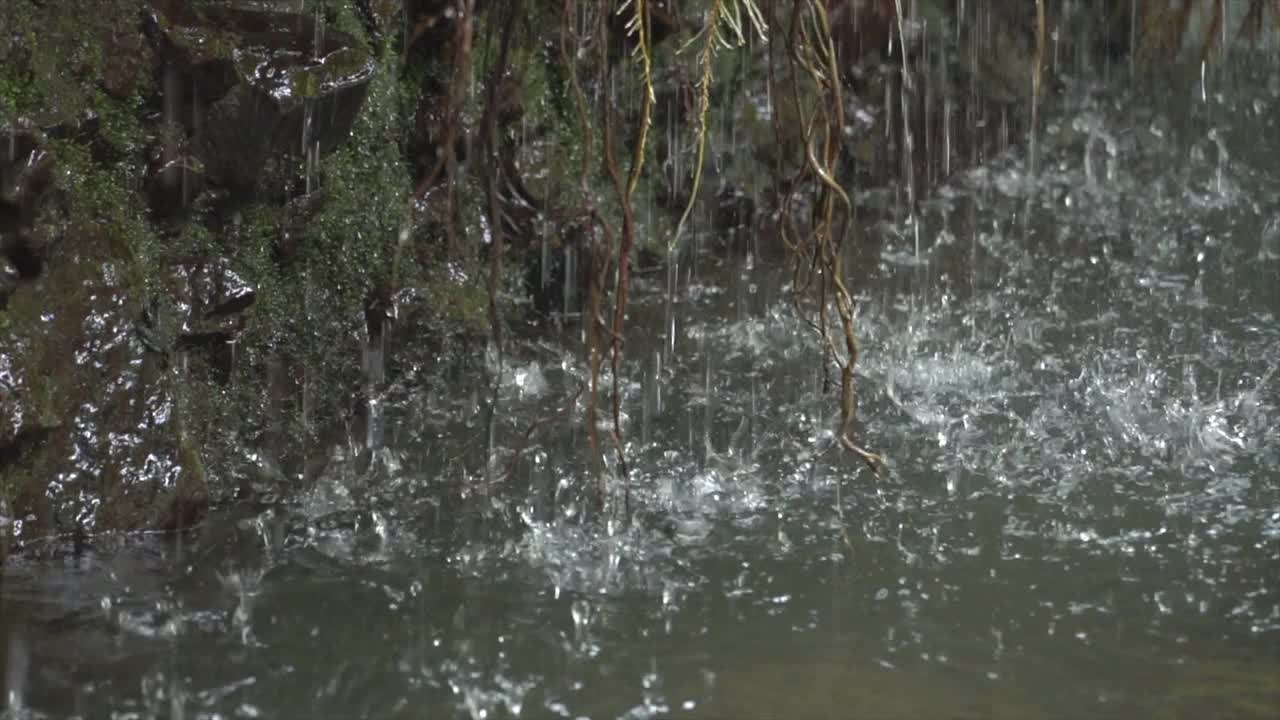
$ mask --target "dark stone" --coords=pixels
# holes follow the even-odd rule
[[[867,58],[885,58],[893,41],[896,25],[896,9],[893,0],[828,0],[828,12],[839,66],[847,81],[856,78],[861,62]]]
[[[192,117],[190,109],[215,102],[225,96],[238,82],[234,59],[235,35],[207,20],[184,0],[149,0],[145,28],[148,40],[157,53],[160,74],[167,93],[180,92],[181,96],[164,98],[171,107],[176,105],[182,108],[184,118]]]
[[[325,28],[309,15],[212,5],[196,8],[176,0],[152,0],[148,28],[161,59],[166,91],[176,97],[164,100],[176,118],[190,125],[194,149],[204,164],[210,181],[238,191],[253,191],[270,158],[302,155],[308,152],[326,153],[346,142],[365,97],[376,66],[368,51],[347,33]]]
[[[459,4],[453,0],[404,0],[405,28],[405,57],[410,66],[421,67],[440,58],[450,50],[450,43],[458,17],[457,8]],[[476,12],[480,12],[485,4],[485,0],[475,0]]]
[[[599,277],[608,275],[607,269],[611,264],[611,254],[601,239],[593,217],[585,215],[568,219],[559,226],[559,235],[528,249],[525,276],[525,286],[536,314],[545,317],[582,312],[588,303],[593,285]],[[608,295],[609,288],[601,288],[603,294]]]
[[[21,275],[16,265],[6,255],[0,255],[0,309],[6,306],[9,297],[16,289],[21,279]]]
[[[4,307],[19,282],[33,280],[43,272],[44,260],[32,240],[32,232],[41,200],[53,183],[56,164],[52,153],[47,149],[44,135],[23,121],[9,125],[0,125],[0,307]]]
[[[199,159],[182,150],[172,150],[157,145],[150,154],[145,181],[145,187],[152,212],[161,217],[172,217],[184,213],[199,194],[203,191],[205,183],[204,165]]]
[[[309,234],[314,232],[313,218],[318,214],[329,194],[323,189],[308,194],[301,194],[289,200],[284,209],[283,216],[277,231],[272,248],[272,259],[281,268],[290,266],[302,256],[308,245]]]
[[[44,135],[24,120],[14,123],[0,125],[0,238],[5,238],[31,228],[39,201],[54,180],[55,158],[47,147]]]

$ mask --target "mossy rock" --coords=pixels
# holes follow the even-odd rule
[[[198,522],[207,508],[208,490],[199,456],[182,431],[184,386],[164,355],[149,350],[138,332],[139,308],[122,269],[132,261],[98,226],[71,225],[58,244],[58,257],[39,280],[22,286],[11,299],[4,342],[9,352],[3,408],[7,429],[0,441],[0,486],[14,516],[22,520],[17,530],[19,544],[49,536],[80,537],[105,530],[172,529]]]

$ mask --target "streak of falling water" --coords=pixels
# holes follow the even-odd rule
[[[370,449],[376,449],[381,446],[383,418],[382,408],[379,396],[379,388],[383,382],[385,367],[385,330],[380,327],[376,329],[370,328],[370,335],[365,344],[363,354],[363,363],[365,378],[365,400],[367,407],[367,416],[365,446]]]
[[[951,93],[947,91],[944,95],[943,126],[943,177],[950,177],[951,173],[952,139],[952,131],[953,103]]]
[[[680,129],[680,124],[676,118],[677,108],[681,100],[678,98],[672,101],[673,105],[667,115],[668,121],[667,126],[668,142],[671,149],[669,156],[673,166],[671,171],[672,179],[672,194],[673,198],[679,198],[684,188],[684,136]]]
[[[968,101],[966,105],[966,115],[963,127],[964,133],[961,137],[977,138],[978,119],[982,110],[981,101],[981,96],[977,88],[977,72],[969,72],[968,77]],[[968,30],[970,41],[965,46],[969,56],[967,60],[970,67],[978,67],[981,19],[980,15],[974,18]],[[968,143],[970,152],[968,161],[971,166],[976,166],[979,161],[979,149],[982,143],[976,142]]]
[[[654,377],[659,381],[655,383],[654,392],[654,414],[660,416],[663,412],[663,397],[661,380],[662,376],[662,361],[660,353],[655,350],[654,357]]]
[[[916,204],[914,174],[914,142],[910,119],[909,94],[914,91],[906,48],[903,7],[902,0],[895,0],[900,50],[902,58],[901,77],[899,92],[901,107],[901,118],[904,142],[902,149],[908,199],[908,210],[911,227],[913,228],[915,256],[918,261],[921,255],[919,222],[916,222]]]
[[[1131,0],[1130,15],[1130,29],[1128,60],[1129,62],[1129,74],[1131,78],[1134,76],[1136,68],[1135,61],[1138,53],[1137,40],[1138,6],[1138,0]]]
[[[711,437],[712,421],[715,411],[714,397],[712,379],[713,375],[712,354],[709,350],[708,343],[709,332],[705,326],[700,332],[699,344],[704,363],[703,391],[705,402],[702,432],[703,436],[702,449],[704,453],[704,464],[710,461],[710,456],[713,447]]]
[[[894,147],[895,139],[893,132],[895,111],[894,110],[894,101],[891,80],[884,82],[884,95],[883,102],[885,113],[885,138],[889,146],[891,154],[896,148]]]
[[[312,191],[313,160],[310,150],[310,136],[314,110],[311,99],[304,99],[303,118],[300,149],[304,157],[305,194],[310,195]]]
[[[315,30],[313,40],[313,59],[318,60],[322,59],[324,54],[325,38],[325,24],[324,3],[318,1],[315,5]]]
[[[1007,107],[1002,106],[1001,111],[1000,133],[998,149],[1000,154],[1006,152],[1010,147],[1010,127],[1008,119],[1008,112]]]
[[[668,259],[667,268],[667,279],[664,302],[663,342],[662,347],[668,364],[673,364],[676,336],[675,297],[678,280],[679,264],[676,252],[672,252]]]
[[[1092,159],[1094,147],[1101,141],[1106,157],[1106,178],[1108,182],[1113,181],[1116,173],[1116,159],[1118,152],[1118,145],[1114,137],[1102,129],[1099,119],[1091,115],[1085,115],[1076,118],[1073,122],[1073,127],[1079,132],[1087,133],[1088,137],[1085,145],[1083,162],[1087,188],[1091,191],[1097,191],[1098,185]]]
[[[306,166],[306,191],[309,195],[312,190],[312,179],[318,168],[319,156],[319,140],[313,140],[315,104],[314,99],[308,98],[304,100],[304,111],[303,142],[302,149]],[[323,1],[315,3],[313,44],[312,51],[313,60],[320,62],[324,56],[326,24]],[[331,103],[331,110],[336,112],[337,104]]]
[[[180,114],[181,94],[180,83],[181,79],[177,70],[172,65],[166,65],[164,70],[163,85],[163,102],[162,117],[163,127],[173,130],[180,126]],[[176,155],[175,138],[176,132],[165,133],[162,149],[161,168]]]
[[[562,315],[567,318],[579,309],[573,306],[576,292],[580,286],[578,281],[579,275],[577,267],[578,259],[578,253],[575,245],[569,242],[563,249],[564,279],[562,285]],[[583,327],[588,326],[585,321]]]
[[[932,65],[929,57],[928,30],[927,19],[922,26],[921,54],[924,71],[924,138],[924,157],[928,186],[932,187],[937,181],[936,171],[933,162],[933,152],[932,133],[934,109],[934,87]]]
[[[641,442],[646,445],[652,441],[652,422],[654,418],[661,414],[661,354],[658,350],[652,354],[650,361],[645,363],[642,391],[643,400],[642,406]]]
[[[1049,36],[1052,43],[1052,54],[1051,71],[1054,76],[1060,73],[1061,29],[1055,26],[1050,32]]]
[[[590,634],[593,617],[593,607],[587,599],[578,598],[571,603],[570,610],[574,628],[574,636],[573,649],[577,652],[587,655],[591,654],[592,642]]]
[[[749,278],[746,269],[746,261],[747,255],[733,255],[734,271],[731,277],[731,281],[734,291],[734,301],[735,321],[741,323],[747,319],[747,289]]]
[[[547,236],[544,232],[540,239],[540,292],[544,292],[550,280],[550,248]],[[569,279],[566,278],[566,284]]]
[[[26,647],[21,634],[21,627],[13,629],[6,650],[6,656],[4,680],[4,699],[2,716],[15,718],[24,717],[24,702],[23,697],[28,671],[29,660]]]
[[[309,363],[303,362],[301,373],[301,402],[300,406],[301,420],[301,426],[303,430],[303,442],[305,443],[310,434],[310,419],[312,414],[311,401],[311,375]],[[309,321],[313,318],[312,309],[312,299],[313,281],[309,273],[304,278],[303,301],[304,317]]]
[[[1219,24],[1220,37],[1219,40],[1219,59],[1225,62],[1228,49],[1229,38],[1227,32],[1228,27],[1231,26],[1232,20],[1230,13],[1231,3],[1221,3],[1217,6],[1221,9],[1222,18]]]
[[[1224,174],[1229,163],[1230,159],[1225,143],[1220,133],[1217,128],[1212,128],[1208,133],[1208,138],[1216,144],[1217,152],[1217,163],[1215,175],[1215,189],[1220,195],[1223,191],[1223,186]]]

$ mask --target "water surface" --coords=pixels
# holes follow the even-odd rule
[[[1129,100],[1077,87],[1048,120],[1035,180],[1017,147],[930,192],[917,215],[867,223],[865,249],[850,256],[860,297],[862,440],[889,458],[891,473],[880,479],[830,447],[835,408],[812,331],[797,320],[776,254],[703,256],[683,266],[671,306],[658,276],[640,279],[628,344],[626,419],[637,523],[601,521],[580,489],[591,467],[579,388],[585,377],[575,329],[517,333],[505,352],[500,419],[490,436],[483,410],[484,378],[451,378],[428,357],[401,346],[371,466],[351,447],[334,447],[328,472],[295,504],[223,511],[187,536],[104,539],[84,555],[14,561],[3,570],[0,634],[9,715],[20,717],[385,717],[796,718],[1275,717],[1280,711],[1280,274],[1280,92],[1261,81],[1238,99]]]

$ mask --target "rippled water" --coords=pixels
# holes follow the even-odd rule
[[[919,218],[876,225],[859,278],[863,439],[891,460],[884,480],[828,449],[835,406],[813,361],[817,341],[792,314],[776,257],[699,261],[674,306],[674,345],[661,342],[667,318],[661,280],[643,280],[632,324],[626,409],[638,524],[597,522],[577,489],[590,467],[578,390],[585,376],[573,341],[516,341],[507,356],[497,457],[488,464],[482,385],[448,380],[408,350],[385,397],[384,440],[367,473],[338,447],[329,473],[297,505],[219,517],[184,538],[130,538],[70,560],[16,562],[4,570],[0,635],[8,708],[19,716],[214,717],[794,717],[798,718],[1275,717],[1280,711],[1280,129],[1280,88],[1271,84],[1232,101],[1131,103],[1079,89],[1045,134],[1040,179],[1032,186],[1019,151],[957,176],[927,199]]]

